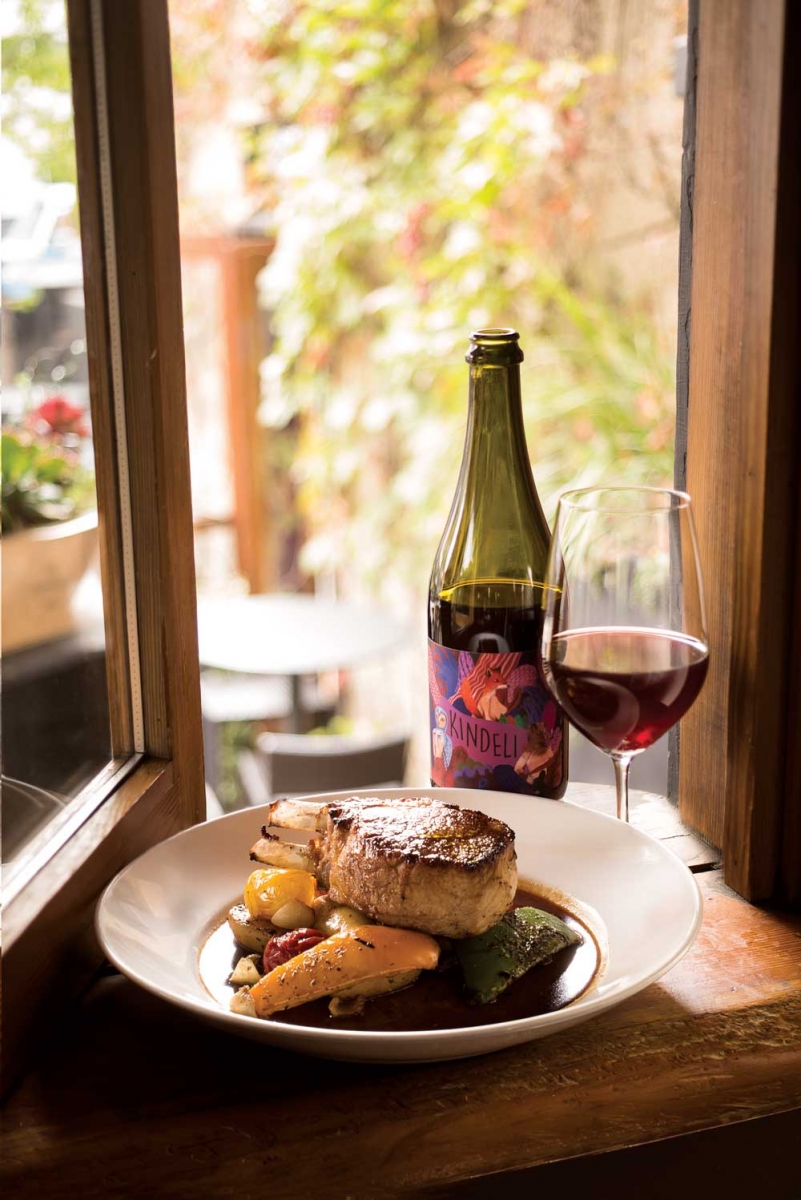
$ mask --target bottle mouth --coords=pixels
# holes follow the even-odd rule
[[[524,357],[519,345],[519,333],[512,328],[492,327],[477,330],[471,334],[471,345],[465,359],[468,363],[475,366],[502,367],[522,362]]]
[[[477,330],[471,334],[471,342],[475,344],[485,343],[494,345],[517,342],[519,341],[519,334],[516,330],[509,328],[485,328]]]

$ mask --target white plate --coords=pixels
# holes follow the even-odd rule
[[[97,934],[108,957],[129,979],[167,1000],[234,1033],[308,1054],[355,1060],[424,1062],[478,1055],[552,1034],[603,1012],[652,983],[682,958],[696,937],[702,918],[701,896],[692,875],[672,851],[640,831],[617,820],[568,803],[495,792],[437,788],[436,797],[504,819],[515,831],[520,880],[542,884],[574,897],[594,911],[595,934],[607,938],[607,962],[594,987],[570,1005],[555,1012],[480,1027],[419,1032],[375,1032],[313,1028],[256,1019],[227,1012],[206,990],[198,972],[199,952],[208,933],[227,908],[239,900],[251,866],[247,854],[265,818],[262,808],[250,808],[190,829],[152,848],[120,873],[103,894],[96,913]],[[399,797],[410,794],[409,789],[388,788],[326,795],[325,800],[357,795]]]

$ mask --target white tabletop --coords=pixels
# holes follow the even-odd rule
[[[298,594],[256,594],[221,598],[198,598],[198,619],[200,662],[205,666],[232,671],[268,675],[299,676],[354,666],[362,661],[388,653],[409,638],[409,631],[382,611]]]

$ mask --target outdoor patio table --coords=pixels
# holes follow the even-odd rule
[[[232,672],[289,677],[292,689],[292,712],[295,729],[300,730],[302,716],[301,683],[303,677],[356,666],[372,658],[379,658],[400,646],[409,636],[408,628],[388,617],[385,612],[347,603],[298,594],[255,594],[231,597],[198,598],[199,655],[202,665]]]

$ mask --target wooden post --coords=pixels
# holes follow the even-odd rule
[[[232,239],[222,259],[224,296],[225,334],[228,375],[227,403],[235,503],[235,521],[239,569],[248,582],[251,593],[263,591],[268,585],[268,548],[265,541],[266,533],[264,487],[265,463],[261,451],[265,434],[258,421],[258,411],[260,400],[259,365],[264,353],[261,336],[257,295],[257,277],[268,257],[273,244],[263,239]]]
[[[184,259],[214,261],[218,267],[222,294],[223,331],[225,350],[225,404],[228,433],[228,450],[234,497],[234,510],[230,519],[235,529],[238,568],[253,593],[267,590],[274,576],[274,556],[269,525],[266,519],[264,449],[266,433],[258,421],[260,398],[259,367],[265,352],[257,294],[257,277],[269,257],[274,242],[265,238],[222,235],[214,237],[189,236],[182,239],[181,248]]]
[[[798,274],[796,218],[791,218],[798,195],[797,151],[785,144],[791,101],[797,104],[797,14],[786,27],[787,0],[701,0],[699,29],[687,463],[687,485],[694,498],[708,605],[711,649],[709,678],[700,698],[684,722],[681,741],[680,806],[683,818],[723,850],[727,882],[750,900],[764,899],[781,893],[781,828],[799,830],[801,796],[786,753],[800,732],[788,724],[792,703],[798,704],[798,537]]]

